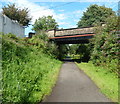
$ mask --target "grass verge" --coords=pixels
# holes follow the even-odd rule
[[[86,73],[95,83],[100,89],[103,94],[104,94],[114,102],[118,102],[118,78],[116,74],[114,73],[112,73],[105,69],[101,67],[94,66],[91,62],[87,63],[82,63],[78,64],[77,62],[78,67]]]
[[[60,67],[62,63],[62,62],[47,54],[43,53],[43,46],[41,49],[38,45],[29,45],[24,41],[14,36],[9,36],[6,35],[2,37],[2,79],[1,78],[0,80],[2,80],[2,92],[1,91],[0,94],[2,93],[2,99],[3,104],[5,103],[16,104],[34,104],[42,101],[46,95],[48,95],[52,90],[52,88],[56,82]],[[43,44],[42,42],[40,45]]]

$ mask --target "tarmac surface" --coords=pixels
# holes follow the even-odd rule
[[[61,69],[58,79],[58,80],[51,94],[52,95],[47,96],[44,102],[111,102],[110,100],[101,93],[99,89],[89,77],[81,70],[80,70],[74,62],[66,62],[62,65]]]

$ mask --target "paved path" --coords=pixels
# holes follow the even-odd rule
[[[83,71],[80,70],[75,63],[71,62],[65,62],[62,66],[58,80],[56,85],[53,89],[53,91],[50,96],[48,96],[46,100],[43,102],[110,102],[110,100],[105,97],[99,90],[93,82],[94,81],[91,81],[89,77],[85,75]]]

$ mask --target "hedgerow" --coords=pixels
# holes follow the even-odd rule
[[[96,30],[96,34],[92,40],[91,40],[90,44],[94,45],[93,46],[91,53],[91,59],[94,64],[100,66],[106,67],[106,69],[117,74],[118,76],[120,72],[119,71],[120,66],[119,64],[120,56],[119,58],[120,54],[120,45],[119,40],[120,42],[120,37],[119,33],[120,34],[118,30],[118,26],[117,17],[110,17],[107,19],[107,23],[106,25],[102,27],[103,26],[98,26],[98,28]]]
[[[37,41],[31,42],[31,44],[28,44],[28,41],[18,38],[13,35],[9,34],[10,35],[4,35],[2,38],[2,82],[2,99],[3,103],[37,103],[43,100],[45,96],[49,94],[50,93],[53,86],[55,84],[61,63],[61,62],[57,60],[53,57],[47,54],[43,53],[43,51],[45,47],[45,45],[44,40],[43,42],[41,38],[41,43],[39,43],[40,42],[38,38],[38,42]],[[32,43],[37,42],[34,44]]]
[[[118,40],[116,36],[117,35],[113,33],[109,34],[105,32],[100,35],[96,35],[95,38],[93,51],[91,55],[91,58],[94,64],[97,65],[106,66],[109,70],[114,72],[117,73],[118,73],[119,69],[118,71],[118,67],[119,63],[118,65],[119,57],[118,55],[120,51],[119,45],[118,42],[117,44]]]

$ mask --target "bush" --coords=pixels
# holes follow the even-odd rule
[[[99,65],[107,67],[109,70],[118,74],[119,73],[118,70],[118,65],[119,65],[118,63],[119,57],[118,55],[120,50],[119,47],[118,39],[116,33],[112,33],[102,32],[101,34],[97,34],[94,38],[92,42],[93,42],[94,46],[93,51],[91,55],[91,59],[95,65]]]
[[[36,35],[35,35],[30,39],[27,40],[27,42],[29,45],[34,45],[34,47],[35,47],[44,53],[50,55],[52,57],[56,58],[57,59],[59,54],[58,47],[55,43],[50,42],[48,37],[45,33],[44,31],[39,31],[41,32],[37,32]],[[26,42],[26,39],[24,39],[25,40]]]
[[[120,56],[119,58],[120,52],[119,54],[120,50],[119,45],[120,36],[118,30],[119,26],[118,23],[118,16],[114,15],[115,16],[111,16],[107,18],[106,19],[106,24],[103,26],[97,26],[96,30],[96,34],[92,40],[91,40],[90,44],[94,45],[93,46],[93,49],[91,53],[91,59],[95,65],[99,65],[107,68],[109,71],[117,73],[119,75],[120,72],[119,71],[120,66],[118,62],[119,62],[120,58],[119,60]]]

